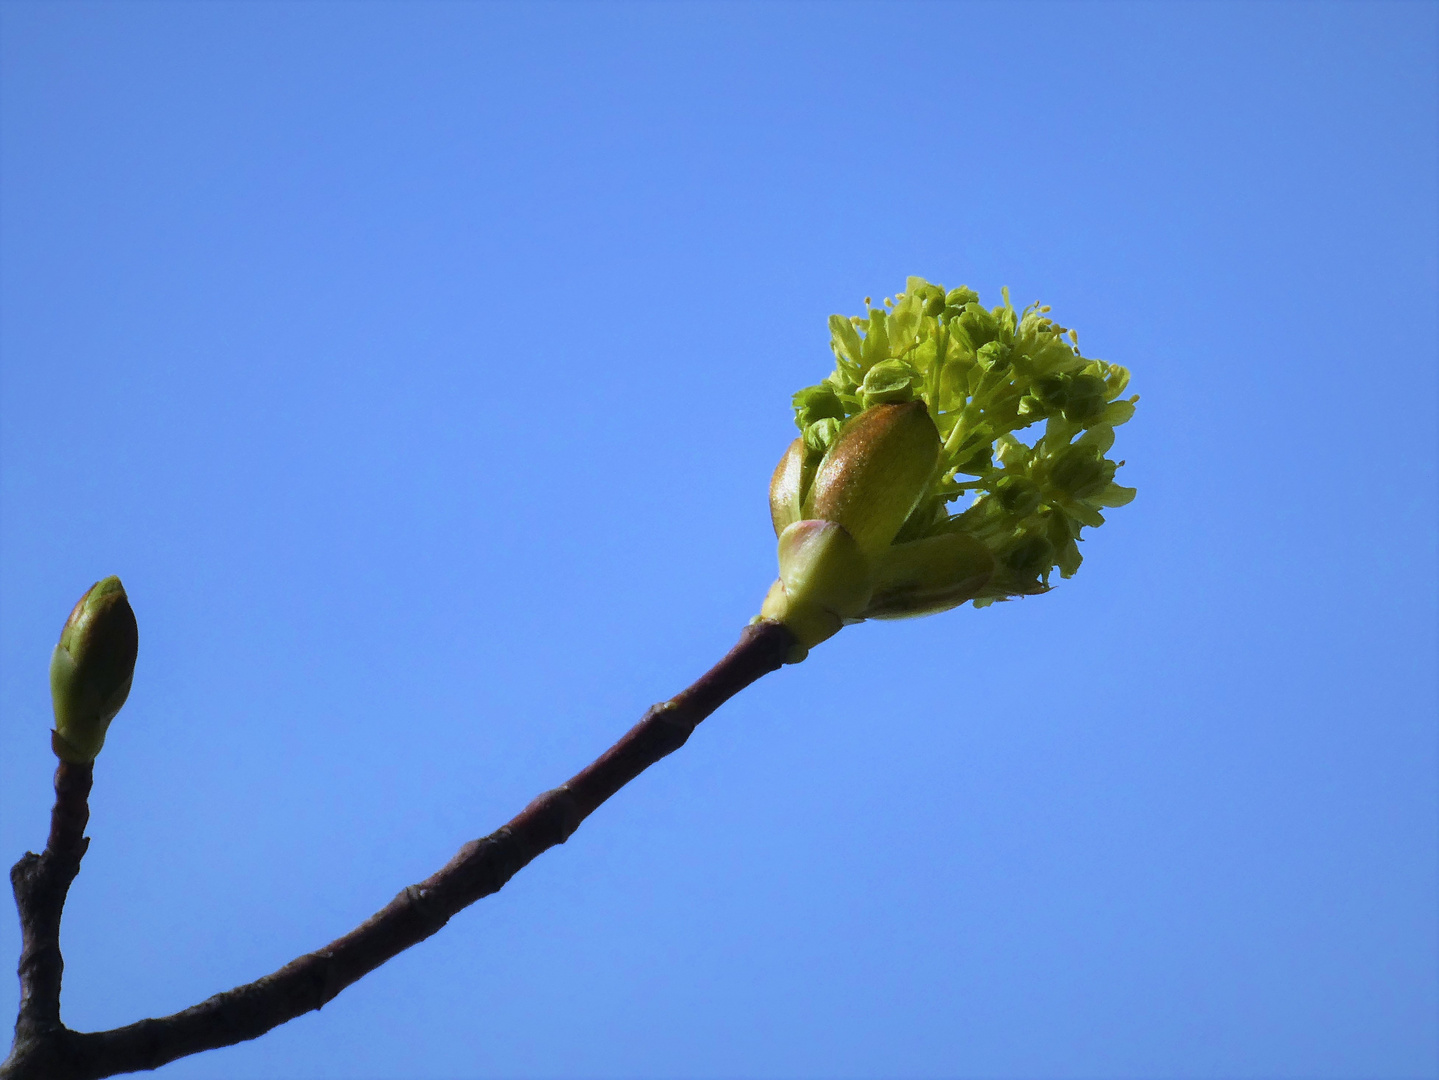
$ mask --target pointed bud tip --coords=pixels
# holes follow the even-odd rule
[[[112,576],[95,583],[71,610],[51,658],[50,679],[56,725],[52,746],[65,761],[91,761],[102,747],[108,725],[127,699],[138,653],[138,627],[120,578]]]

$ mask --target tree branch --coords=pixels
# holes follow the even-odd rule
[[[778,622],[758,622],[746,628],[733,650],[681,694],[648,710],[643,718],[604,754],[560,787],[542,794],[497,832],[465,844],[448,864],[427,879],[403,890],[387,905],[349,933],[255,981],[220,994],[179,1013],[99,1033],[74,1033],[59,1020],[60,955],[58,937],[61,908],[88,841],[83,838],[91,767],[62,764],[56,775],[57,798],[49,844],[43,856],[25,855],[11,872],[25,940],[20,966],[22,1001],[12,1054],[0,1068],[0,1080],[92,1080],[121,1073],[152,1069],[184,1056],[248,1040],[324,1004],[374,968],[441,929],[455,913],[497,890],[536,856],[567,839],[591,812],[652,764],[682,746],[697,725],[734,694],[783,664],[795,638]]]
[[[59,941],[61,917],[68,890],[78,871],[89,840],[82,835],[89,818],[88,797],[93,782],[93,763],[77,764],[61,760],[53,777],[56,794],[47,846],[40,855],[28,851],[11,869],[11,880],[21,924],[22,947],[18,970],[21,993],[11,1058],[0,1069],[0,1076],[8,1077],[9,1061],[23,1056],[34,1059],[41,1068],[40,1076],[51,1057],[50,1051],[65,1030],[60,1019],[60,996],[63,962]]]

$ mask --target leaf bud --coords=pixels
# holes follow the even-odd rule
[[[56,725],[52,740],[53,751],[64,760],[79,763],[92,761],[102,748],[109,724],[123,705],[130,690],[138,648],[138,627],[119,577],[110,576],[92,586],[72,609],[51,658],[50,681]]]
[[[940,452],[939,434],[922,400],[901,404],[873,405],[846,423],[818,467],[807,501],[806,517],[835,522],[845,527],[864,552],[873,554],[888,546],[926,491],[934,473]]]

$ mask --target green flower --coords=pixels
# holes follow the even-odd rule
[[[56,725],[51,743],[56,755],[77,764],[92,761],[102,748],[108,726],[123,705],[130,690],[138,648],[138,628],[126,594],[118,577],[110,576],[92,586],[76,604],[66,622],[51,658],[50,679]]]
[[[1124,399],[1128,370],[1080,354],[1076,333],[1056,324],[1037,303],[1017,313],[1004,292],[1005,304],[986,310],[966,286],[950,291],[911,276],[904,291],[861,317],[831,316],[829,323],[836,368],[828,378],[793,395],[799,437],[789,447],[771,479],[771,513],[779,543],[780,574],[760,614],[786,622],[800,642],[793,660],[849,622],[930,614],[971,601],[976,605],[1048,591],[1054,568],[1066,579],[1078,571],[1081,529],[1104,524],[1102,510],[1131,502],[1135,491],[1114,482],[1119,463],[1108,457],[1116,427],[1132,417],[1137,396]],[[1029,442],[1015,434],[1033,428]]]

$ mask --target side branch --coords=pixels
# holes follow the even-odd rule
[[[512,876],[545,850],[566,840],[591,812],[652,764],[682,746],[697,725],[731,696],[782,665],[795,640],[778,622],[759,622],[746,628],[736,646],[717,665],[679,695],[648,710],[643,718],[603,755],[564,784],[537,797],[512,820],[492,834],[464,845],[449,863],[426,880],[405,889],[365,923],[321,949],[300,957],[269,975],[213,997],[179,1013],[100,1033],[82,1034],[62,1030],[59,1069],[42,1074],[60,1080],[94,1080],[119,1073],[153,1069],[183,1056],[248,1040],[324,1004],[374,968],[438,931],[454,914],[483,897],[499,890]]]

